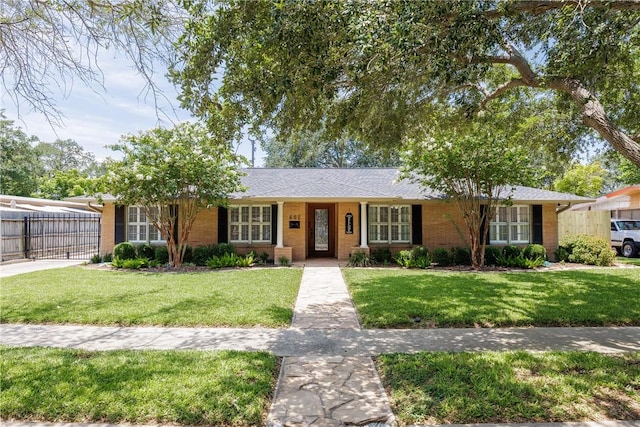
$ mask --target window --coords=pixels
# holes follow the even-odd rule
[[[369,241],[373,243],[409,243],[411,238],[410,206],[406,205],[398,206],[372,206],[369,207]]]
[[[499,207],[496,212],[496,215],[490,225],[490,239],[491,243],[517,244],[525,244],[530,242],[530,206],[512,206],[510,207]]]
[[[162,240],[158,231],[148,220],[146,213],[142,207],[134,206],[128,206],[127,225],[128,225],[127,232],[127,240],[131,242],[161,242]],[[152,215],[157,215],[157,208],[151,208]]]
[[[229,234],[231,242],[258,243],[271,242],[271,205],[265,206],[231,206],[229,209]]]

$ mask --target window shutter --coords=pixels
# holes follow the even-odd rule
[[[125,220],[126,206],[115,205],[115,210],[114,233],[114,243],[117,244],[125,241],[126,238],[125,233]]]
[[[218,243],[228,243],[228,209],[224,207],[218,207]]]
[[[271,243],[273,244],[277,244],[278,220],[278,206],[277,204],[273,204],[272,206],[271,204]]]
[[[423,241],[422,230],[422,205],[412,205],[412,214],[411,218],[412,230],[412,244],[417,245],[422,245]]]
[[[482,231],[486,226],[488,220],[490,224],[490,218],[487,218],[485,215],[487,211],[487,205],[480,205],[480,210],[481,216],[483,216],[484,217],[481,223],[480,234],[480,244],[483,244],[490,245],[490,227],[486,227],[486,234],[482,235]]]
[[[532,205],[532,243],[539,244],[543,244],[543,212],[542,205]]]

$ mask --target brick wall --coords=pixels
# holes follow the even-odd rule
[[[542,209],[543,225],[543,245],[547,252],[548,257],[553,261],[553,254],[558,246],[558,221],[556,211],[556,204],[545,204]]]
[[[218,243],[218,207],[213,207],[209,209],[204,209],[199,212],[195,220],[187,242],[190,246],[194,247],[214,244]]]
[[[100,254],[104,255],[112,252],[115,245],[115,204],[111,203],[105,203],[103,207],[101,219],[101,243]]]
[[[350,202],[348,203],[337,203],[336,216],[337,214],[336,223],[337,232],[336,241],[336,255],[339,260],[347,260],[355,247],[357,248],[360,244],[359,240],[360,232],[359,212],[360,208],[360,204],[357,202]],[[353,214],[353,234],[346,234],[345,231],[346,224],[345,224],[347,212]]]
[[[292,261],[300,261],[306,259],[307,255],[306,239],[307,227],[307,219],[306,204],[299,202],[286,202],[283,206],[283,242],[285,247],[292,247]],[[289,229],[289,220],[300,221],[300,229]]]
[[[423,246],[427,247],[430,251],[440,247],[448,248],[468,246],[467,239],[467,232],[462,217],[455,204],[443,202],[423,203],[422,211]]]

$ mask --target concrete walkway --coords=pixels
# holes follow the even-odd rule
[[[370,423],[378,423],[389,426],[395,426],[396,422],[371,357],[363,356],[327,355],[305,355],[301,356],[288,356],[284,358],[274,398],[267,420],[267,427],[366,425]],[[356,313],[339,267],[335,265],[331,267],[305,267],[292,322],[292,331],[299,332],[306,330],[342,330],[359,331],[360,327]]]
[[[640,351],[640,327],[590,328],[415,329],[407,330],[361,330],[356,314],[337,263],[305,266],[291,329],[239,328],[214,328],[106,327],[59,325],[32,325],[0,324],[0,344],[12,346],[41,346],[103,350],[126,349],[181,349],[267,351],[284,358],[268,421],[269,426],[307,426],[380,425],[395,426],[396,422],[370,356],[394,352],[411,353],[422,351],[489,351],[521,350],[534,351],[564,350],[612,353]],[[496,424],[482,424],[476,426],[547,427],[640,427],[640,421],[621,422],[607,421],[590,423]],[[6,427],[113,427],[106,424],[79,424],[12,422],[0,422]]]
[[[11,262],[0,264],[0,278],[7,277],[30,272],[66,267],[75,265],[79,265],[87,261],[85,260],[21,260],[16,262]]]

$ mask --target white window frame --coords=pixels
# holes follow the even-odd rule
[[[490,240],[491,244],[529,244],[531,241],[531,227],[532,213],[530,205],[514,205],[510,206],[498,206],[496,213],[490,224]],[[499,236],[499,229],[502,236]]]
[[[411,234],[412,230],[411,226],[412,216],[412,212],[411,205],[369,205],[368,212],[368,237],[370,243],[384,243],[388,244],[407,243],[411,243]],[[403,227],[405,231],[404,235],[407,238],[403,238]],[[386,209],[386,214],[383,215],[383,209]],[[396,211],[394,216],[394,210]]]
[[[230,243],[242,243],[246,244],[259,243],[272,243],[272,224],[273,218],[271,205],[231,205],[228,209],[228,234]],[[268,214],[268,220],[265,220],[266,214]]]
[[[159,231],[155,229],[152,223],[148,219],[143,207],[131,205],[133,206],[127,206],[126,219],[127,241],[139,244],[145,243],[152,244],[160,244],[165,242]],[[131,227],[135,227],[136,229],[135,233],[131,233]],[[136,239],[132,239],[132,234],[135,234]],[[140,231],[142,227],[144,231]],[[136,214],[132,215],[133,211]]]

